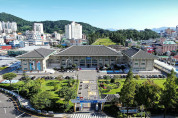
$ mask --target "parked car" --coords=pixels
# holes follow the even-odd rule
[[[37,110],[37,113],[40,114],[42,113],[41,110]]]
[[[50,115],[53,115],[55,113],[52,111],[48,111],[49,116]]]
[[[47,115],[48,115],[48,112],[44,110],[42,110],[42,114]]]

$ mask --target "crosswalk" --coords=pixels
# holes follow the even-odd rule
[[[109,117],[102,115],[88,114],[72,114],[71,113],[70,118],[109,118]]]

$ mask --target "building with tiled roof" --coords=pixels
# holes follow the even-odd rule
[[[125,63],[126,63],[135,71],[151,71],[155,68],[153,68],[154,64],[154,60],[158,58],[157,56],[156,58],[156,56],[146,52],[140,49],[134,48],[130,48],[130,49],[122,51],[123,54],[126,61]]]
[[[46,66],[46,62],[49,58],[49,56],[53,54],[56,51],[54,50],[44,48],[40,48],[38,49],[34,49],[34,50],[21,55],[16,57],[17,59],[21,60],[21,66],[23,71],[43,71],[47,68]]]
[[[95,68],[107,66],[112,67],[115,65],[118,65],[127,64],[135,70],[142,71],[149,71],[153,70],[153,66],[154,60],[156,57],[155,56],[144,51],[140,49],[132,48],[122,51],[116,50],[112,48],[100,45],[99,46],[91,45],[88,45],[84,46],[72,46],[67,48],[63,50],[54,50],[42,48],[36,49],[27,53],[24,54],[17,57],[17,59],[21,60],[22,68],[22,70],[27,71],[44,71],[47,67],[54,68],[54,67],[59,68],[63,67],[66,68],[71,67],[75,65],[78,68]]]
[[[90,67],[94,68],[103,66],[108,65],[113,65],[119,63],[122,56],[121,52],[105,46],[99,45],[101,46],[87,45],[85,46],[72,46],[62,51],[57,54],[56,54],[54,59],[56,59],[57,56],[60,61],[60,65],[64,67],[70,66],[74,64],[78,66],[76,67],[92,68]]]

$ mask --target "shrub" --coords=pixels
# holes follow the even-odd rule
[[[138,75],[136,75],[135,78],[136,80],[140,80],[140,76]]]
[[[121,83],[120,85],[120,82],[116,82],[117,87],[120,87]]]
[[[115,83],[115,79],[111,79],[110,82],[111,83]]]
[[[108,81],[104,82],[107,84],[110,84],[110,82]]]

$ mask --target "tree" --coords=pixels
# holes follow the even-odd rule
[[[76,95],[75,96],[75,91],[72,89],[66,86],[62,87],[62,88],[59,92],[59,96],[63,97],[67,103],[70,99],[74,99]]]
[[[133,80],[133,74],[131,69],[130,69],[127,75],[126,79],[120,93],[121,98],[120,96],[120,98],[121,102],[126,106],[127,110],[127,118],[128,116],[128,107],[132,105],[133,105],[134,101],[135,92],[136,88],[135,87],[136,85],[134,81]]]
[[[115,79],[113,77],[110,81],[110,83],[115,83]]]
[[[153,108],[153,106],[157,105],[159,102],[161,90],[161,88],[151,80],[149,80],[145,81],[141,86],[140,85],[136,91],[135,100],[136,101],[138,105],[145,105],[145,110],[147,111],[148,108]]]
[[[46,92],[38,93],[36,94],[31,97],[30,100],[33,106],[37,109],[42,109],[47,108],[51,106],[51,95],[48,91],[44,91]]]
[[[140,76],[138,75],[136,75],[135,78],[136,80],[140,80]]]
[[[12,79],[16,77],[17,75],[14,73],[7,73],[3,74],[3,79],[9,80],[10,82],[10,86],[11,84]]]
[[[177,87],[176,82],[176,75],[173,69],[170,74],[168,76],[165,83],[164,84],[164,90],[162,91],[161,100],[161,104],[165,105],[164,106],[165,111],[164,112],[164,118],[165,118],[167,109],[172,108],[174,108],[177,102],[175,101],[178,100],[178,94],[176,90]]]
[[[54,83],[54,89],[55,91],[59,89],[59,84],[58,83]]]

